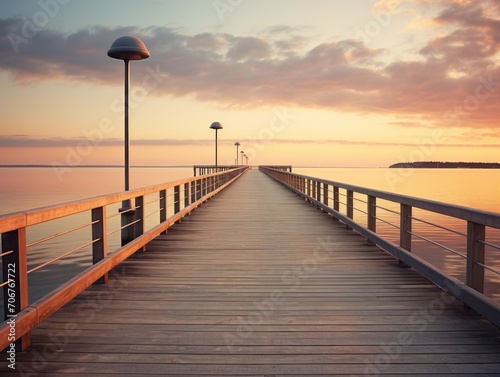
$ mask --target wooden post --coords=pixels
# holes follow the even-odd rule
[[[339,212],[340,205],[339,196],[339,188],[338,186],[334,186],[333,189],[333,209],[338,212]],[[333,215],[333,220],[336,221],[338,221],[338,219],[334,216]]]
[[[400,247],[410,252],[412,247],[412,207],[408,205],[402,204],[400,206]],[[405,266],[407,265],[400,260],[399,262],[400,266]]]
[[[121,214],[121,245],[123,246],[135,239],[135,231],[134,233],[135,228],[131,223],[135,221],[135,208],[132,207],[130,198],[122,202],[122,207],[118,210]]]
[[[323,205],[324,203],[327,207],[329,204],[329,185],[325,183],[323,183]]]
[[[316,182],[316,191],[317,189],[316,195],[316,199],[319,201],[321,201],[321,184],[320,182]]]
[[[178,185],[174,186],[174,214],[177,214],[179,211],[180,213],[180,187],[181,186]]]
[[[201,179],[197,179],[199,180],[196,180],[196,197],[198,201],[200,199],[202,195],[201,196],[202,188],[202,183],[201,185],[202,180]]]
[[[93,259],[93,264],[95,264],[107,256],[107,242],[106,219],[106,206],[96,208],[92,209],[91,213],[92,225],[92,240],[95,241],[92,245]],[[105,284],[108,280],[108,272],[99,279],[94,283],[101,284]]]
[[[367,200],[367,223],[368,229],[375,233],[376,233],[376,197],[368,195]],[[367,245],[374,245],[374,242],[368,239],[367,240]]]
[[[354,214],[353,208],[354,204],[353,197],[353,191],[351,190],[347,190],[347,196],[346,209],[346,213],[348,218],[353,219],[353,212]],[[348,229],[353,229],[348,226],[345,227]]]
[[[189,182],[184,184],[184,208],[187,208],[190,204],[190,197],[191,199],[190,192],[190,186]]]
[[[135,204],[136,208],[135,215],[135,221],[134,227],[135,237],[141,236],[144,232],[145,224],[144,225],[145,220],[144,215],[145,217],[144,204],[144,196],[140,196],[135,198]]]
[[[26,240],[26,228],[21,228],[8,232],[2,234],[2,254],[12,251],[10,254],[2,256],[2,261],[3,279],[9,283],[3,286],[4,308],[4,320],[8,321],[9,325],[13,324],[13,329],[15,329],[16,314],[28,306],[28,284],[27,263]],[[15,343],[15,351],[25,351],[30,346],[30,339],[29,332],[18,339]]]
[[[190,189],[191,199],[191,203],[194,203],[196,200],[196,181],[191,181],[190,184],[191,185]]]
[[[160,190],[159,193],[160,221],[161,224],[167,220],[167,190]],[[167,230],[161,233],[163,234],[167,234]]]
[[[485,240],[485,226],[483,225],[468,221],[467,226],[467,257],[466,280],[466,284],[477,291],[483,294],[484,286],[484,268],[477,263],[485,264],[485,244],[483,243]]]

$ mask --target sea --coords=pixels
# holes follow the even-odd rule
[[[368,188],[447,203],[500,214],[500,169],[424,169],[410,168],[400,169],[378,168],[332,168],[294,167],[293,172],[300,174]],[[29,210],[123,191],[124,183],[123,168],[119,167],[0,167],[0,216],[19,211]],[[433,213],[421,213],[415,209],[413,215],[422,221],[414,221],[414,232],[445,246],[445,249],[415,236],[411,251],[452,276],[463,280],[465,276],[465,261],[460,255],[465,253],[465,238],[458,233],[466,233],[466,222]],[[29,301],[33,302],[89,265],[88,255],[77,255],[55,266],[35,272],[29,278]],[[132,167],[130,171],[130,189],[141,188],[193,176],[193,167]],[[383,220],[377,223],[377,232],[397,244],[399,235],[397,214],[381,209],[376,214]],[[56,239],[40,250],[28,251],[28,264],[35,265],[42,259],[49,259],[58,255],[67,247],[64,239]],[[486,270],[485,294],[500,304],[500,275]],[[487,246],[486,255],[487,265],[500,272],[500,250]],[[355,195],[355,220],[366,226],[365,203]],[[487,230],[487,241],[500,247],[500,230]],[[398,206],[391,203],[376,203],[389,210],[397,210]],[[430,227],[429,223],[437,224],[443,228]]]

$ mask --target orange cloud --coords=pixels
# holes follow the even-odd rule
[[[22,27],[23,19],[0,20],[0,70],[10,72],[16,81],[51,80],[57,77],[103,85],[121,85],[122,76],[116,74],[117,62],[108,58],[105,53],[114,39],[122,35],[133,34],[143,39],[151,52],[151,58],[144,63],[134,65],[134,78],[145,87],[149,83],[155,83],[154,96],[191,96],[198,100],[219,103],[225,107],[242,108],[266,107],[280,105],[360,113],[396,114],[417,117],[441,127],[468,127],[498,129],[500,70],[497,60],[500,38],[500,7],[493,1],[478,2],[451,0],[436,1],[442,10],[432,21],[442,26],[439,35],[428,40],[424,47],[414,52],[411,59],[400,55],[399,60],[385,61],[385,50],[370,48],[361,41],[349,39],[324,42],[306,50],[307,39],[299,28],[278,27],[267,29],[264,37],[247,36],[243,37],[219,33],[204,33],[196,35],[185,35],[174,29],[166,27],[126,27],[111,29],[100,25],[68,35],[49,30],[41,30],[16,55],[9,35]],[[378,2],[377,7],[400,5],[398,1]],[[408,3],[431,4],[426,0],[413,0]]]

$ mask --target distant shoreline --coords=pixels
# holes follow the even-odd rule
[[[429,161],[422,162],[407,162],[397,163],[389,166],[389,168],[436,168],[440,169],[444,168],[448,169],[452,168],[487,169],[500,169],[500,163],[473,162],[451,162]]]

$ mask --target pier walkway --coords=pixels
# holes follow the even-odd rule
[[[368,246],[365,238],[350,230],[259,171],[250,170],[234,183],[149,244],[146,251],[135,253],[111,272],[107,284],[92,286],[32,331],[30,350],[16,354],[16,374],[3,365],[0,375],[51,376],[300,376],[369,375],[416,376],[475,375],[500,376],[500,330],[481,317],[464,311],[462,303],[442,291],[411,269],[399,267],[398,260],[375,246]]]

